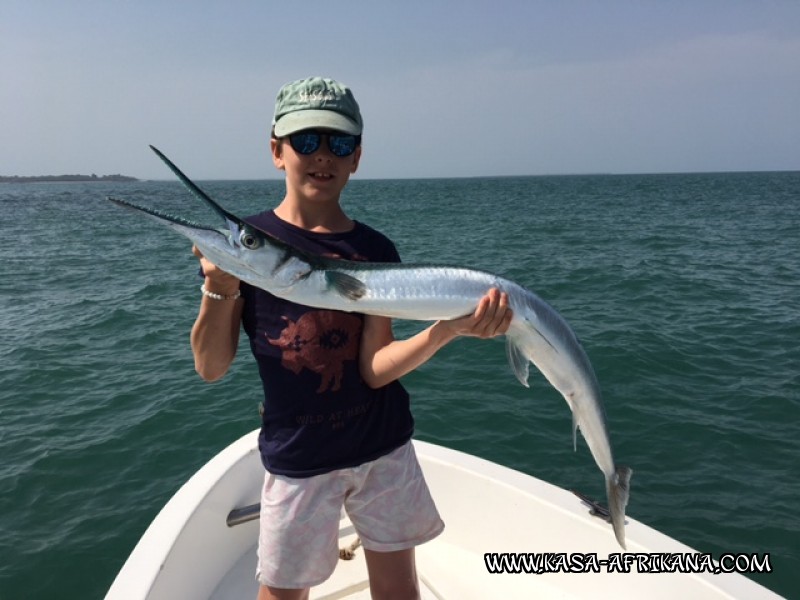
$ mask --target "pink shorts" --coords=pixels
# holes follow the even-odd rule
[[[341,510],[343,505],[365,549],[381,552],[406,550],[435,538],[444,527],[421,471],[412,443],[409,443],[374,461],[308,478],[292,478],[266,473],[261,502],[260,530],[256,579],[263,585],[281,588],[305,588],[320,584],[332,575],[338,559],[338,541]]]

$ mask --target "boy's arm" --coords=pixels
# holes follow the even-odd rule
[[[487,338],[503,335],[508,329],[513,315],[508,305],[508,296],[492,288],[480,301],[474,313],[457,319],[437,322],[415,335],[405,340],[395,340],[392,331],[391,319],[367,315],[364,322],[359,358],[359,365],[362,378],[372,388],[382,387],[412,371],[429,360],[438,350],[457,337],[464,336]]]
[[[241,298],[220,300],[203,295],[198,315],[191,331],[190,341],[197,373],[206,381],[215,381],[224,376],[235,357],[239,339],[240,324],[244,302]],[[203,257],[195,247],[193,251],[200,260],[205,278],[205,287],[207,291],[224,296],[234,296],[239,289],[239,280],[219,269]]]

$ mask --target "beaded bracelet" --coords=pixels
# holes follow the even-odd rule
[[[205,284],[202,284],[200,288],[203,295],[210,298],[214,300],[234,300],[238,299],[241,295],[240,290],[237,290],[235,294],[231,295],[224,295],[211,292],[206,289]]]

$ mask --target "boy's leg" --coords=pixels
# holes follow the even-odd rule
[[[257,600],[308,600],[309,596],[309,589],[289,589],[277,588],[261,585],[259,589]]]
[[[440,534],[444,527],[417,460],[412,443],[408,443],[376,460],[352,469],[354,486],[345,500],[345,508],[366,550],[389,555],[394,552],[406,550],[431,540]]]
[[[369,577],[372,600],[416,600],[420,599],[418,580],[416,571],[414,547],[409,549],[390,552],[381,552],[365,550],[365,555]]]
[[[258,600],[270,599],[293,600],[307,598],[307,588],[324,582],[334,571],[338,558],[338,545],[339,523],[344,494],[345,484],[336,472],[303,479],[295,479],[266,473],[262,493],[256,577],[260,585]]]

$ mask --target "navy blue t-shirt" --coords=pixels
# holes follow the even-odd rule
[[[355,466],[387,454],[411,439],[414,424],[407,392],[397,380],[375,391],[364,383],[359,373],[358,356],[364,316],[360,314],[318,309],[296,304],[276,297],[265,291],[242,282],[241,291],[245,302],[242,320],[258,365],[264,391],[264,410],[259,446],[263,464],[269,472],[294,477],[308,477],[336,469]],[[310,232],[282,220],[271,210],[245,219],[251,224],[296,248],[312,254],[344,259],[380,262],[400,262],[395,245],[386,237],[358,221],[350,232],[330,234]]]

